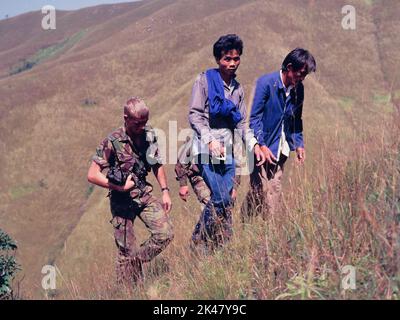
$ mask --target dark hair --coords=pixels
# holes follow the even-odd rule
[[[292,64],[294,72],[304,68],[302,67],[306,65],[307,73],[315,72],[316,70],[316,63],[314,58],[310,52],[302,48],[297,48],[293,50],[292,50],[285,58],[282,64],[282,69],[283,71],[287,71],[287,65]]]
[[[238,51],[239,55],[241,55],[243,51],[243,43],[239,36],[235,34],[226,34],[228,35],[221,36],[218,40],[213,46],[213,54],[216,59],[219,60],[223,57],[223,53],[227,53],[228,51],[236,49]]]

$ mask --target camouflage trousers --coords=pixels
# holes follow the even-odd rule
[[[209,201],[211,197],[211,193],[209,189],[203,179],[200,175],[195,175],[188,177],[194,192],[198,200],[202,205],[206,205]]]
[[[250,189],[241,208],[241,213],[242,221],[244,222],[255,216],[261,216],[265,221],[269,215],[277,214],[282,208],[282,186],[281,181],[284,169],[284,164],[288,157],[281,155],[280,160],[276,165],[269,164],[265,164],[259,167],[255,166],[253,171],[250,176]]]
[[[118,251],[116,266],[117,279],[118,283],[127,283],[136,282],[143,277],[142,263],[151,261],[156,256],[162,252],[165,247],[173,240],[173,228],[169,216],[164,211],[160,202],[154,196],[149,196],[144,203],[136,202],[129,199],[123,200],[110,198],[112,217],[111,223],[113,225],[115,241]],[[134,222],[137,216],[143,222],[150,233],[150,237],[138,247],[134,230]]]
[[[190,182],[194,192],[197,198],[201,205],[201,215],[196,225],[192,234],[192,240],[195,245],[205,242],[206,238],[204,219],[203,214],[205,206],[208,204],[211,198],[211,193],[208,187],[200,175],[194,175],[189,178]]]

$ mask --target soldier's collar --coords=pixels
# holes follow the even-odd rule
[[[122,128],[122,133],[120,139],[121,142],[132,142],[132,141],[127,132],[125,125]]]
[[[120,139],[121,142],[133,142],[131,138],[128,134],[125,125],[122,128],[122,133]],[[144,133],[142,135],[147,141],[152,135],[152,128],[150,125],[146,125],[144,129]],[[150,139],[149,141],[151,141]]]

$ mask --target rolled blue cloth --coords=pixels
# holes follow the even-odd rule
[[[223,81],[218,69],[208,69],[206,72],[207,81],[208,85],[208,91],[209,107],[210,121],[214,121],[220,117],[228,118],[229,122],[231,122],[233,129],[242,120],[242,116],[237,105],[236,105],[231,101],[225,98]]]

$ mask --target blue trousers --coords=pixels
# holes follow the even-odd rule
[[[205,207],[201,215],[199,223],[196,226],[192,239],[198,238],[199,232],[202,240],[206,243],[210,241],[217,246],[229,240],[232,234],[232,221],[231,208],[233,204],[231,193],[234,186],[235,169],[235,165],[233,157],[227,154],[226,162],[215,164],[211,160],[205,163],[203,154],[203,164],[199,156],[198,166],[201,174],[204,180],[211,192],[211,196],[210,200]],[[200,230],[202,228],[205,230]]]

